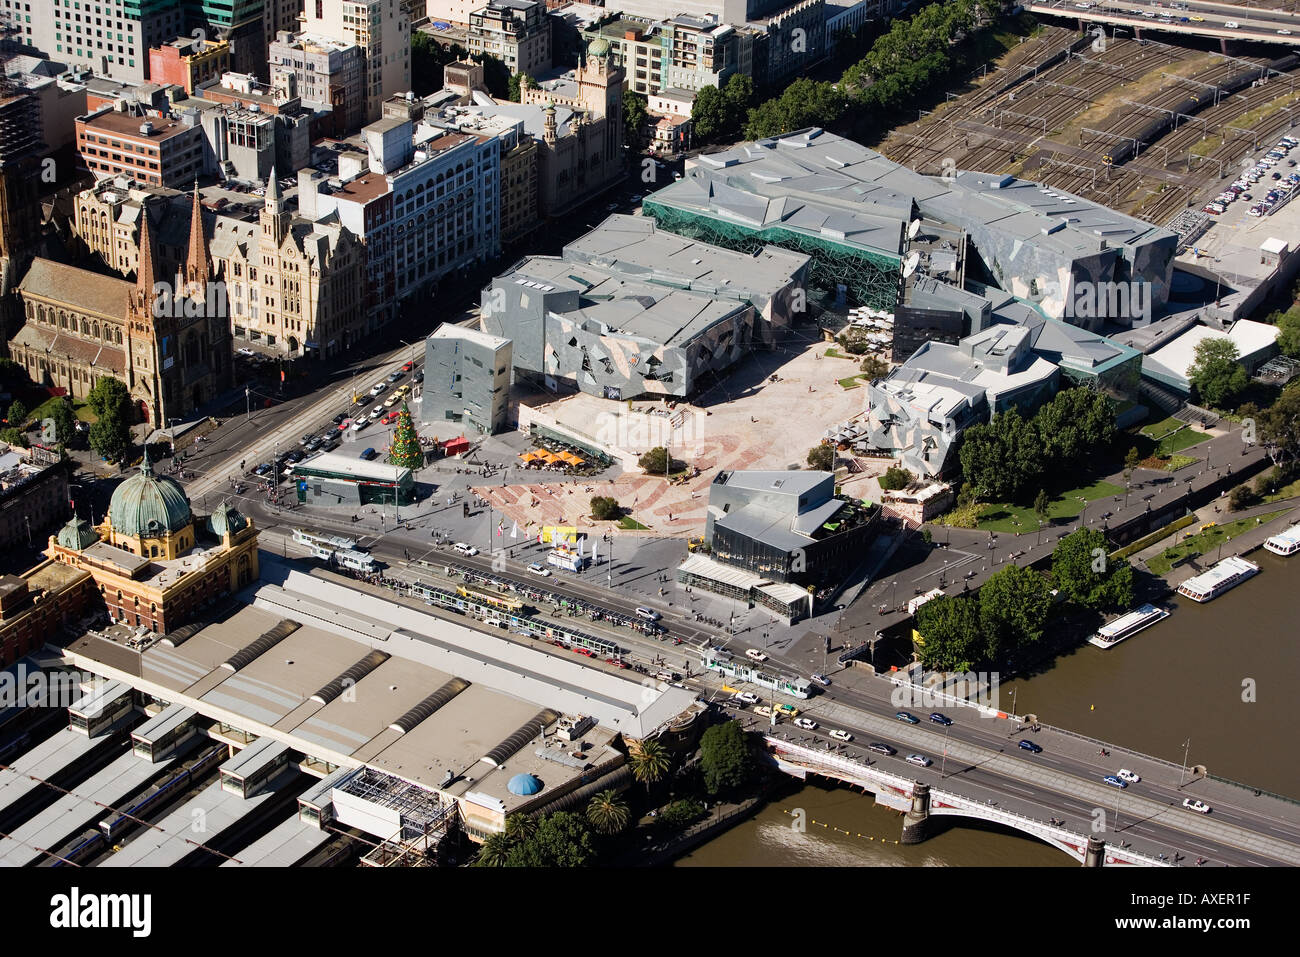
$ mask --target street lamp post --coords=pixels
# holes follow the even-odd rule
[[[948,747],[948,740],[950,728],[949,726],[945,725],[945,733],[944,746],[941,764],[941,780],[946,776],[946,759]]]
[[[1185,776],[1188,754],[1190,743],[1190,737],[1184,744],[1184,759],[1180,773],[1180,788],[1183,782]]]

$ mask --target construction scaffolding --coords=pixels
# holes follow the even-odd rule
[[[338,785],[338,790],[374,805],[397,813],[400,825],[397,831],[367,853],[360,861],[365,866],[435,866],[443,849],[459,830],[458,805],[438,793],[366,766]]]

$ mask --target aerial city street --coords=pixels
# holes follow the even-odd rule
[[[0,537],[0,867],[51,868],[671,867],[1034,866],[1195,872],[1300,865],[1300,768],[1293,756],[1294,604],[1300,578],[1300,195],[1300,3],[853,0],[324,1],[229,10],[178,0],[151,14],[91,0],[84,22],[55,0],[0,11],[5,90],[0,95]]]

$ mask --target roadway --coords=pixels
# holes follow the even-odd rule
[[[839,754],[882,769],[1045,821],[1050,816],[1063,818],[1069,828],[1086,832],[1101,818],[1107,830],[1153,856],[1181,854],[1191,862],[1201,856],[1213,864],[1252,865],[1295,864],[1294,860],[1276,857],[1231,842],[1242,836],[1229,833],[1217,841],[1202,833],[1239,828],[1292,845],[1300,855],[1300,808],[1204,779],[1167,762],[1107,746],[1108,756],[1099,755],[1094,742],[1046,727],[1018,732],[1014,720],[993,718],[971,708],[943,705],[936,708],[955,722],[942,731],[927,719],[932,708],[903,704],[922,724],[913,726],[895,718],[894,685],[883,679],[839,672],[832,685],[807,702],[795,704],[820,725],[815,731],[805,731],[785,722],[768,731],[798,743],[824,746]],[[1119,791],[1101,780],[1123,767],[1139,773],[1142,781]],[[1211,814],[1203,815],[1181,808],[1183,798],[1191,796],[1212,805]],[[865,749],[873,741],[896,747],[898,754],[888,757]],[[931,768],[919,768],[904,761],[913,751],[933,760]],[[826,733],[835,728],[854,734],[852,743],[838,743]],[[1020,739],[1029,739],[1044,749],[1036,755],[1018,748]],[[766,720],[746,715],[749,726],[756,730],[767,724]]]
[[[1024,7],[1034,13],[1178,34],[1274,43],[1291,45],[1296,42],[1291,36],[1300,33],[1300,14],[1283,10],[1266,10],[1203,0],[1188,0],[1179,3],[1157,2],[1153,0],[1125,0],[1099,3],[1082,0],[1050,0],[1050,2],[1030,2]]]

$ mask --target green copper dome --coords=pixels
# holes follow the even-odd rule
[[[114,531],[118,534],[134,537],[162,537],[183,528],[192,521],[190,506],[182,487],[173,479],[154,475],[146,452],[139,474],[122,482],[114,492],[110,503],[109,516]]]
[[[58,532],[57,541],[60,546],[79,551],[85,548],[99,540],[99,536],[90,523],[83,518],[73,518]]]
[[[587,52],[589,56],[608,57],[610,50],[610,45],[608,41],[602,37],[598,37],[588,45]]]
[[[234,535],[248,527],[247,519],[239,512],[227,503],[224,500],[207,520],[207,528],[219,539],[229,534]]]

